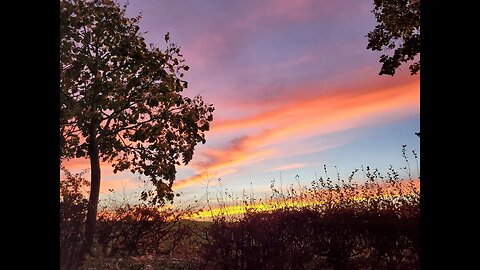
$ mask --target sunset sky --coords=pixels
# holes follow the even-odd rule
[[[297,184],[296,176],[302,184],[308,185],[315,177],[324,176],[323,165],[327,165],[330,177],[336,177],[336,166],[341,176],[347,178],[352,170],[368,165],[383,172],[391,165],[405,175],[399,168],[405,165],[400,151],[403,144],[419,152],[419,138],[414,134],[420,130],[419,102],[420,94],[419,75],[411,76],[407,66],[402,66],[394,77],[378,75],[381,66],[378,60],[381,53],[368,50],[365,35],[374,28],[373,0],[348,0],[334,1],[312,0],[265,0],[261,1],[185,0],[130,0],[126,15],[133,16],[143,13],[140,25],[147,42],[164,48],[164,34],[169,31],[171,40],[179,46],[190,69],[184,78],[190,83],[184,94],[190,96],[200,95],[215,106],[214,119],[211,129],[206,135],[207,144],[197,147],[193,160],[185,167],[179,167],[174,190],[182,193],[181,200],[186,201],[203,195],[205,191],[202,185],[209,178],[215,186],[220,178],[223,188],[240,194],[243,189],[261,194],[268,192],[272,179],[284,185]],[[107,195],[110,187],[119,192],[138,192],[144,186],[137,176],[127,172],[114,174],[109,164],[102,164],[101,196]],[[74,170],[90,168],[87,160],[71,160],[64,165]],[[411,173],[417,173],[414,159]]]

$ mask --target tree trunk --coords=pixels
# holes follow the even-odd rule
[[[90,253],[93,245],[95,229],[100,187],[100,182],[101,178],[100,167],[99,153],[98,144],[96,136],[96,129],[92,127],[89,137],[89,152],[91,172],[90,194],[89,199],[87,210],[87,214],[85,228],[85,251]]]

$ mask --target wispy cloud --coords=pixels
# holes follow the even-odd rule
[[[143,183],[133,176],[128,176],[119,179],[104,181],[101,184],[100,194],[108,194],[112,189],[115,193],[120,194],[124,193],[123,192],[127,193],[127,192],[137,188],[141,188],[143,187]]]
[[[262,127],[263,131],[254,136],[249,139],[250,143],[254,141],[263,144],[285,138],[291,135],[302,134],[306,134],[305,131],[330,132],[342,129],[342,124],[351,128],[363,118],[378,115],[379,112],[386,112],[404,108],[411,106],[418,106],[419,96],[418,82],[411,82],[411,83],[390,88],[373,91],[334,92],[325,95],[321,94],[315,98],[296,102],[262,113],[248,117],[230,120],[217,121],[212,124],[212,133],[223,132],[229,132],[237,130]]]
[[[419,95],[418,81],[398,86],[374,91],[337,92],[326,95],[320,95],[315,99],[296,102],[277,109],[248,117],[231,120],[220,121],[213,125],[210,136],[214,136],[225,132],[233,134],[246,130],[254,130],[240,139],[231,141],[226,147],[206,150],[202,153],[209,161],[205,163],[203,168],[196,167],[197,174],[190,178],[180,180],[175,184],[175,188],[181,188],[198,182],[206,177],[206,170],[212,175],[216,173],[223,176],[238,171],[240,167],[246,164],[254,164],[283,153],[281,144],[303,139],[317,135],[328,134],[376,123],[385,123],[403,117],[418,113]],[[385,114],[392,117],[384,118]]]
[[[138,177],[131,173],[127,171],[122,172],[114,173],[111,164],[104,162],[100,162],[101,176],[101,183],[100,190],[101,194],[107,194],[111,188],[117,191],[130,190],[141,186],[142,182],[138,180]],[[88,159],[80,158],[71,159],[62,163],[64,167],[72,172],[78,172],[85,169],[90,170],[90,162]],[[91,174],[87,173],[84,175],[85,179],[90,180],[90,175]],[[60,177],[64,177],[62,173]]]
[[[191,163],[187,166],[177,166],[183,176],[173,184],[176,189],[195,185],[213,177],[236,176],[248,169],[259,172],[282,168],[272,164],[306,164],[310,162],[299,158],[303,155],[324,151],[351,143],[355,135],[341,136],[332,141],[322,141],[323,137],[360,127],[371,126],[394,122],[419,113],[419,76],[410,76],[407,69],[392,78],[378,76],[378,55],[367,50],[365,34],[373,27],[375,19],[371,12],[371,3],[362,1],[290,0],[240,1],[226,2],[221,0],[205,1],[187,1],[148,0],[142,1],[131,1],[129,12],[133,15],[143,12],[141,24],[142,31],[150,31],[145,36],[147,41],[162,46],[164,33],[170,32],[173,41],[179,45],[191,70],[184,75],[190,86],[184,93],[190,96],[201,94],[206,101],[215,105],[215,119],[207,135],[207,144],[198,147]],[[102,163],[102,192],[110,187],[123,189],[122,180],[131,189],[134,175],[124,172],[115,175],[110,164]],[[78,170],[90,167],[88,160],[72,160],[64,164],[67,168]],[[316,138],[309,146],[305,139]]]
[[[186,179],[181,179],[175,182],[173,187],[177,189],[194,184],[202,183],[214,177],[216,178],[238,172],[240,166],[243,166],[265,160],[274,156],[275,152],[273,149],[265,149],[257,151],[253,151],[245,147],[244,143],[247,139],[247,137],[231,142],[226,148],[218,149],[207,149],[203,154],[208,161],[193,166],[198,174]]]
[[[219,177],[239,172],[243,166],[254,164],[280,156],[292,155],[305,150],[299,149],[295,151],[286,153],[279,144],[297,141],[313,136],[333,133],[373,123],[381,123],[395,120],[395,118],[410,115],[419,111],[411,108],[417,108],[419,103],[419,95],[418,80],[406,84],[384,89],[357,91],[343,91],[320,94],[313,99],[295,100],[268,111],[241,118],[214,122],[212,129],[208,136],[214,137],[224,133],[233,134],[238,134],[246,130],[250,131],[237,139],[232,140],[226,146],[214,148],[206,147],[200,154],[206,162],[188,166],[196,171],[194,176],[184,179],[180,179],[173,184],[176,189],[199,183],[206,180],[210,177]],[[107,180],[114,180],[120,177],[127,177],[128,173],[114,174],[110,163],[101,163],[102,179]],[[73,159],[63,164],[70,169],[82,169],[89,168],[89,161],[85,159]],[[324,145],[319,151],[331,148],[342,144],[338,142],[330,146]],[[102,189],[115,184],[107,184],[103,180]],[[387,118],[380,117],[388,114],[395,116]],[[287,166],[279,169],[289,169]]]
[[[302,168],[308,165],[300,163],[292,163],[294,164],[289,164],[275,167],[268,170],[269,171],[284,171],[293,169]]]

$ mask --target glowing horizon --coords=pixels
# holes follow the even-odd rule
[[[235,217],[244,214],[248,211],[266,212],[289,207],[299,208],[323,205],[322,204],[335,202],[338,199],[329,200],[326,195],[329,191],[325,190],[320,190],[321,194],[317,194],[309,192],[305,193],[301,196],[296,196],[276,198],[271,198],[264,201],[261,199],[255,200],[258,202],[243,204],[238,202],[234,203],[228,202],[224,205],[219,205],[199,211],[195,214],[191,217],[198,220],[207,220],[211,218],[220,216],[229,217]],[[419,180],[414,180],[410,181],[406,180],[399,180],[396,188],[390,185],[385,186],[385,184],[380,185],[382,188],[383,194],[376,194],[376,190],[374,187],[370,187],[367,195],[364,190],[361,194],[347,199],[352,199],[355,201],[359,201],[381,197],[384,198],[390,198],[399,197],[412,194],[415,192],[420,192],[420,184]],[[413,187],[409,186],[413,183]],[[401,189],[402,194],[399,193]]]

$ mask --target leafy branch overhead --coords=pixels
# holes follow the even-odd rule
[[[382,54],[379,61],[382,65],[379,75],[394,75],[396,70],[404,63],[414,61],[416,56],[420,53],[420,0],[374,0],[374,9],[372,10],[378,23],[375,27],[375,29],[367,34],[368,42],[367,49],[374,51],[378,51],[393,50],[393,55]],[[417,74],[420,69],[420,59],[410,64],[409,68],[411,75]]]
[[[180,95],[189,85],[182,79],[189,68],[184,62],[179,47],[170,41],[169,34],[165,35],[166,49],[162,50],[151,44],[147,46],[138,25],[141,16],[130,18],[125,17],[126,6],[120,7],[112,0],[87,1],[66,0],[61,2],[60,31],[61,38],[60,55],[60,117],[61,155],[63,159],[92,157],[92,145],[98,146],[99,159],[111,163],[115,172],[129,170],[133,173],[139,173],[148,177],[156,187],[156,195],[153,201],[163,203],[164,199],[173,200],[172,184],[176,173],[175,165],[186,164],[192,159],[195,146],[199,143],[205,143],[205,135],[213,118],[214,106],[205,103],[201,97],[190,98]]]

